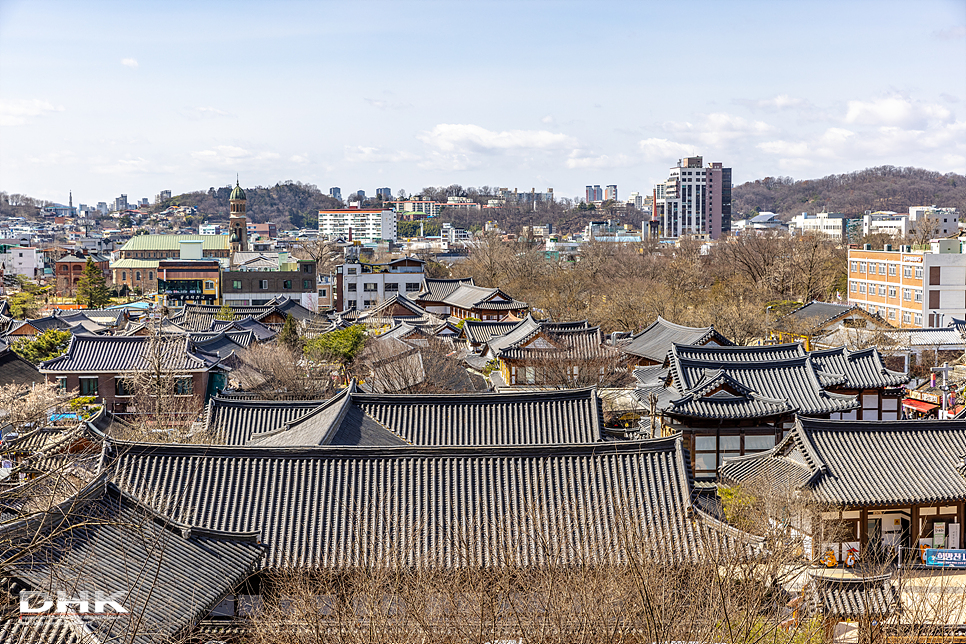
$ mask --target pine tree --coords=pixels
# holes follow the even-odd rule
[[[226,303],[225,302],[221,308],[214,319],[221,321],[234,321],[236,316],[233,308]]]
[[[78,304],[85,305],[90,309],[99,309],[110,304],[111,298],[110,292],[106,285],[106,281],[100,268],[88,257],[83,273],[78,283],[76,300]]]
[[[295,320],[292,315],[287,315],[285,322],[278,336],[278,341],[283,345],[295,349],[299,344],[300,340],[296,321]]]

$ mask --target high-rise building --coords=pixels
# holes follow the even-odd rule
[[[675,238],[685,235],[708,235],[714,240],[731,230],[732,168],[723,168],[721,163],[711,163],[702,168],[703,158],[699,156],[680,159],[677,166],[671,168],[669,180],[655,186],[653,199],[652,214],[662,237]]]
[[[603,197],[605,201],[610,200],[617,200],[618,197],[617,184],[607,185],[604,193],[604,197]]]
[[[128,209],[129,207],[126,194],[122,194],[122,195],[114,200],[114,211],[120,212]]]
[[[335,210],[320,210],[318,218],[320,234],[327,236],[342,235],[354,241],[367,242],[390,241],[395,242],[397,237],[396,213],[388,209],[374,209],[351,208]]]
[[[586,193],[585,200],[587,203],[598,202],[603,200],[603,193],[601,189],[600,185],[587,185],[586,188]]]
[[[385,187],[383,188],[378,188],[376,191],[377,198],[381,196],[383,200],[392,200],[392,193],[390,188]]]
[[[337,199],[341,201],[342,200],[341,189],[340,187],[331,187],[329,192],[329,196],[333,198]]]

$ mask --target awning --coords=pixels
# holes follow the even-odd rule
[[[910,408],[923,413],[928,413],[938,408],[939,405],[927,402],[909,398],[905,398],[902,403],[903,406]]]

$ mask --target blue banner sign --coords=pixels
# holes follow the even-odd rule
[[[924,550],[923,561],[926,566],[966,568],[966,550],[952,549],[942,549],[928,548]]]

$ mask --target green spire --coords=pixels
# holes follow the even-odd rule
[[[230,195],[230,200],[246,200],[245,192],[241,189],[237,177],[236,179],[236,185],[233,189]]]

